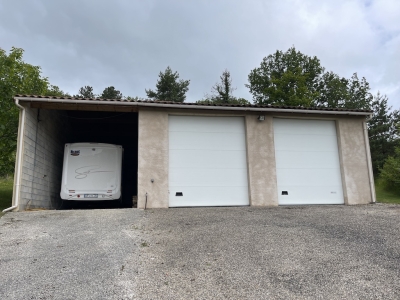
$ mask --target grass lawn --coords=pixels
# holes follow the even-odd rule
[[[376,196],[377,202],[384,203],[400,204],[400,195],[396,193],[394,193],[385,189],[384,188],[378,181],[375,186],[376,192]]]
[[[13,178],[6,179],[0,178],[0,217],[3,215],[2,210],[7,208],[11,206],[12,200],[13,180]]]

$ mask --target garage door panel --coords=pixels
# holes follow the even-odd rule
[[[308,168],[314,164],[319,168],[338,168],[339,162],[339,157],[334,155],[331,151],[321,152],[314,151],[316,152],[298,151],[282,150],[276,153],[276,160],[280,161],[280,169],[290,168],[289,169],[294,167],[292,166],[296,166],[296,168]]]
[[[310,151],[314,152],[327,151],[331,152],[334,147],[337,147],[337,143],[336,139],[331,136],[313,135],[289,135],[277,134],[274,138],[275,140],[276,150],[282,150],[305,151]]]
[[[344,204],[339,155],[336,134],[336,126],[334,121],[314,120],[274,119],[274,135],[277,180],[278,192],[278,200],[280,205],[305,204]],[[286,195],[281,195],[283,190]]]
[[[313,169],[309,168],[309,169],[300,168],[298,169],[277,169],[277,175],[279,179],[279,185],[287,185],[293,183],[297,186],[309,185],[310,186],[321,186],[326,185],[337,184],[341,184],[341,179],[338,175],[338,169]]]
[[[176,167],[195,168],[199,167],[208,169],[219,168],[244,168],[242,159],[236,159],[239,157],[245,156],[245,151],[222,151],[214,150],[216,151],[204,150],[194,150],[190,149],[186,150],[174,150],[170,149],[170,167]]]
[[[186,206],[232,206],[249,204],[244,120],[242,117],[208,117],[186,116],[169,116],[169,206],[173,207]]]
[[[224,182],[224,186],[243,186],[243,182],[247,182],[246,170],[242,169],[213,169],[177,168],[170,168],[170,185],[174,186],[175,185],[179,184],[182,186],[217,186],[221,185],[221,182]]]
[[[244,136],[242,133],[230,132],[225,134],[220,132],[199,132],[195,133],[191,132],[170,132],[170,142],[173,147],[171,150],[180,149],[213,150],[243,150]]]
[[[225,187],[210,186],[212,187],[202,186],[200,187],[196,186],[194,187],[170,186],[170,201],[169,206],[172,207],[197,206],[244,206],[248,205],[248,201],[246,201],[248,197],[248,192],[241,186],[227,188]],[[177,192],[182,194],[184,196],[176,196]]]
[[[245,130],[244,126],[237,126],[241,118],[235,117],[209,117],[187,116],[170,116],[169,121],[169,132],[190,132],[194,133],[203,132],[215,132],[226,133],[235,132],[244,134]],[[207,120],[211,120],[209,119],[213,118],[213,120],[209,122]]]
[[[326,186],[322,187],[308,186],[281,186],[278,192],[278,199],[279,203],[285,205],[308,204],[342,204],[343,202],[342,196],[343,191],[341,186]],[[287,195],[282,195],[282,192],[287,192]],[[310,189],[314,192],[309,194]]]
[[[275,134],[303,135],[322,135],[326,136],[327,135],[336,137],[336,127],[332,125],[330,121],[323,123],[319,120],[312,120],[290,119],[284,119],[274,118],[274,130]]]

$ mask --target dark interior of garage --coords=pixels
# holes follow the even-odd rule
[[[73,203],[68,203],[67,207],[79,208],[126,207],[132,207],[133,197],[137,195],[137,177],[138,155],[138,114],[134,112],[110,112],[88,111],[65,111],[68,117],[71,130],[69,137],[68,143],[90,142],[114,144],[122,146],[124,150],[122,170],[122,195],[121,204],[116,201],[87,201],[83,202],[73,201]]]

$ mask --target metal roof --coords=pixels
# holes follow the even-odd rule
[[[238,104],[208,104],[185,102],[160,101],[150,100],[138,100],[116,99],[88,98],[66,97],[45,96],[33,95],[16,95],[14,98],[19,101],[32,102],[38,102],[72,104],[91,104],[95,105],[99,104],[110,105],[119,105],[145,107],[179,108],[194,109],[219,110],[225,110],[265,112],[267,111],[274,112],[289,112],[321,114],[361,115],[371,115],[374,111],[369,110],[338,108],[312,107],[292,106],[257,105],[255,104],[242,105]]]

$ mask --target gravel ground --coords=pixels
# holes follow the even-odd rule
[[[109,210],[60,211],[9,213],[0,219],[0,299],[247,299],[400,299],[400,205],[375,204],[363,206],[311,206],[268,208],[190,208],[142,211],[137,209]]]
[[[136,229],[140,226],[140,222],[143,217],[143,211],[132,209],[114,209],[110,210],[51,211],[8,213],[0,219],[0,299],[130,299],[135,297],[137,275],[138,271],[139,251],[141,240]]]

